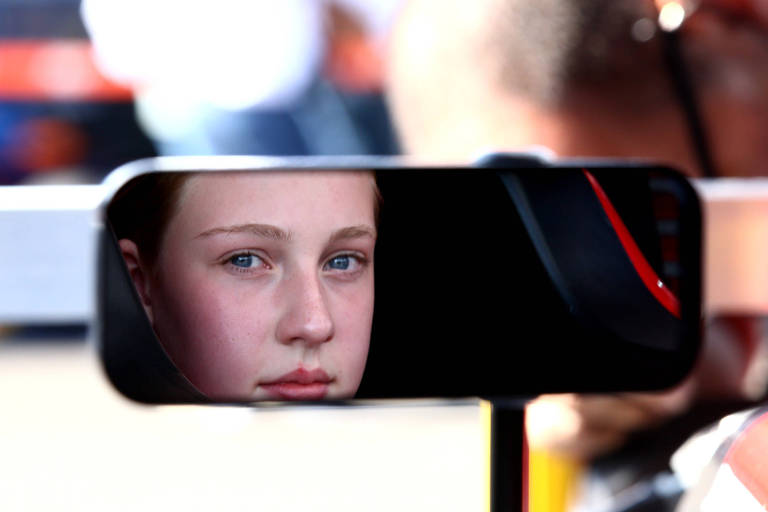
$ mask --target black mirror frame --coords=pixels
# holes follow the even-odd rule
[[[142,309],[106,219],[106,206],[120,187],[136,176],[155,171],[166,172],[194,171],[199,172],[296,170],[311,169],[395,169],[403,167],[449,168],[456,165],[435,165],[402,158],[354,157],[339,158],[327,157],[276,158],[268,157],[238,157],[169,157],[146,159],[126,164],[110,174],[104,182],[105,198],[102,205],[98,239],[99,255],[96,338],[98,351],[106,374],[114,386],[129,398],[143,403],[203,403],[210,402],[181,374],[162,349]],[[642,168],[647,163],[610,160],[575,160],[555,162],[534,154],[495,154],[482,158],[475,166],[498,169],[543,168],[558,166],[596,169],[617,167]],[[701,213],[698,202],[689,214],[694,217],[686,220],[687,225],[699,226],[698,231],[689,234],[691,244],[697,246],[699,257],[690,259],[696,266],[687,270],[691,276],[697,276],[689,290],[696,299],[684,301],[684,317],[698,319],[696,331],[686,335],[700,339],[701,329],[701,228]],[[698,344],[691,344],[679,357],[678,366],[687,372],[693,365],[698,353]],[[484,398],[509,397],[501,385],[499,393],[493,388],[499,384],[494,383],[477,393]],[[678,371],[654,382],[654,390],[659,382],[673,385],[685,375]],[[544,389],[526,389],[522,394],[527,396],[558,390]],[[375,390],[364,398],[386,398]],[[423,398],[418,390],[411,396],[402,395],[397,398]],[[693,188],[688,184],[692,199],[697,197]]]

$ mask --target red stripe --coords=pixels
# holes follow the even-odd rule
[[[97,68],[94,61],[92,47],[89,41],[76,39],[66,40],[42,40],[4,41],[0,42],[0,100],[55,101],[132,101],[132,93],[129,89],[115,83],[104,77]]]
[[[676,317],[680,319],[680,309],[679,300],[659,278],[642,253],[603,189],[591,173],[584,168],[583,172],[600,202],[630,261],[646,287],[662,306]]]

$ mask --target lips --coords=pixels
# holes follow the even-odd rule
[[[322,369],[308,370],[300,368],[289,373],[283,375],[274,380],[260,383],[259,386],[267,392],[274,399],[299,401],[310,400],[319,400],[324,398],[327,393],[329,384],[334,380]]]

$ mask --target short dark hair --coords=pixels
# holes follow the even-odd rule
[[[672,98],[664,65],[661,38],[653,36],[656,29],[656,12],[651,0],[493,0],[494,8],[485,43],[495,66],[495,77],[505,89],[533,100],[544,106],[558,108],[596,89],[608,97],[613,90],[622,101],[616,102],[619,108],[645,109],[658,104],[663,97]]]
[[[155,267],[164,233],[172,217],[176,211],[183,186],[194,173],[184,172],[167,172],[159,173],[153,172],[133,178],[115,194],[107,209],[107,219],[117,239],[130,239],[137,245],[142,261],[146,262],[151,269]]]

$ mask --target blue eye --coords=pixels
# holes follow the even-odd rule
[[[360,275],[367,266],[369,261],[363,255],[351,254],[339,254],[328,259],[323,266],[323,270],[337,277],[351,278]]]
[[[351,261],[351,257],[348,255],[341,255],[334,257],[327,262],[326,267],[331,270],[348,270],[350,266]]]
[[[251,268],[256,266],[263,265],[264,262],[257,256],[253,254],[246,254],[237,254],[229,258],[229,263],[236,267],[241,268]]]

